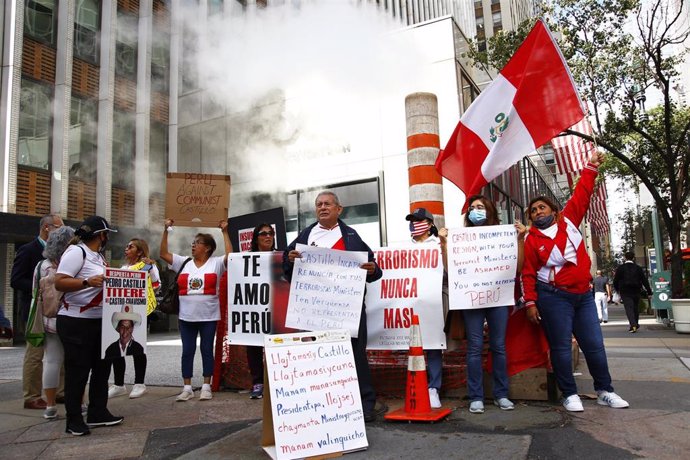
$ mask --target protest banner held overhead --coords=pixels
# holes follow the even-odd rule
[[[440,247],[432,245],[416,246],[374,249],[376,260],[383,272],[383,278],[368,285],[365,302],[367,307],[368,349],[393,350],[407,350],[409,346],[409,332],[413,313],[419,316],[424,349],[446,349],[442,300],[443,264]]]
[[[201,227],[217,227],[219,222],[228,218],[228,214],[230,199],[230,176],[220,175],[189,173],[167,173],[166,180],[166,205],[165,209],[166,217],[174,220],[176,226]]]
[[[498,225],[494,226],[467,227],[449,230],[448,244],[449,309],[470,309],[514,305],[514,291],[517,266],[517,248],[516,231],[513,225]]]
[[[291,284],[285,326],[305,330],[324,330],[347,329],[353,337],[357,337],[366,280],[366,271],[358,267],[368,260],[367,252],[341,251],[298,244],[296,250],[300,252],[301,258],[296,258]]]
[[[101,357],[110,359],[128,355],[142,354],[146,352],[147,332],[147,316],[146,277],[148,272],[120,269],[106,268],[103,290],[104,297],[103,302]]]
[[[270,407],[270,412],[264,412],[262,444],[266,452],[274,459],[308,458],[338,452],[346,452],[363,449],[368,446],[358,381],[350,337],[346,330],[332,330],[266,337],[265,346],[267,373],[268,378],[265,382],[264,400]]]

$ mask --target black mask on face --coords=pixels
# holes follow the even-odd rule
[[[538,228],[539,229],[545,229],[553,225],[555,218],[554,214],[550,214],[552,215],[545,216],[541,216],[537,218],[533,221],[534,226]]]
[[[101,242],[99,252],[103,252],[104,251],[109,239],[108,238],[108,233],[104,231],[103,236],[100,241]]]

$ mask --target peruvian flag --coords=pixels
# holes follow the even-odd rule
[[[435,165],[438,172],[459,187],[467,197],[479,192],[481,188],[521,159],[584,117],[582,105],[569,69],[556,43],[545,24],[539,20],[510,60],[495,79],[479,96],[466,111],[449,140],[445,149],[440,152]]]

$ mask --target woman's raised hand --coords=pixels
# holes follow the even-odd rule
[[[174,220],[169,218],[166,218],[164,224],[164,229],[167,230],[168,230],[168,228],[172,227],[174,223]]]

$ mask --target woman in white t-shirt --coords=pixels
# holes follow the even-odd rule
[[[65,293],[57,319],[57,331],[64,348],[66,431],[77,436],[89,434],[89,427],[118,425],[124,417],[113,416],[107,409],[108,395],[108,377],[110,370],[110,361],[101,360],[101,327],[104,275],[107,264],[102,253],[108,241],[109,232],[116,232],[103,217],[91,216],[84,220],[74,234],[80,239],[78,244],[69,246],[62,255],[55,277],[55,288]],[[81,411],[81,401],[88,380],[89,384],[89,402],[86,424]]]
[[[149,246],[145,240],[138,238],[132,238],[125,247],[124,254],[127,263],[120,268],[147,272],[146,288],[147,296],[147,316],[155,310],[157,302],[155,296],[155,291],[160,287],[160,276],[156,263],[149,258]],[[147,357],[145,353],[132,354],[135,371],[135,378],[133,387],[129,397],[133,399],[140,397],[147,391],[144,382],[147,364]],[[125,356],[121,356],[112,360],[114,383],[109,389],[107,397],[111,398],[126,394],[127,390],[124,381],[126,366]]]
[[[176,401],[186,401],[195,396],[191,384],[197,335],[199,336],[203,367],[203,383],[199,400],[210,400],[212,396],[210,384],[214,366],[213,346],[217,323],[220,318],[220,305],[218,295],[221,276],[226,269],[228,253],[233,252],[227,229],[227,221],[220,221],[219,226],[223,235],[225,246],[224,256],[211,257],[217,245],[211,234],[198,233],[193,240],[190,260],[186,257],[168,252],[168,229],[175,222],[171,219],[166,219],[160,247],[160,257],[171,266],[172,271],[179,272],[178,282],[180,311],[179,316],[179,328],[182,341],[182,351],[181,366],[184,385],[183,390]]]

